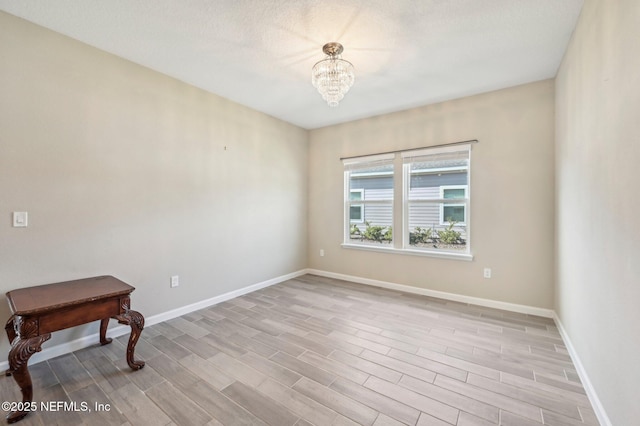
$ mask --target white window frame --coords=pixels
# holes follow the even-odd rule
[[[466,226],[467,220],[467,204],[463,201],[468,198],[468,190],[467,185],[445,185],[440,187],[440,198],[446,200],[451,200],[455,202],[445,202],[440,204],[440,225],[446,225],[449,223],[444,216],[444,207],[464,207],[464,220],[456,223],[456,226]],[[464,199],[448,199],[444,197],[444,192],[449,189],[464,189]],[[464,202],[458,202],[459,200]]]
[[[410,151],[400,151],[396,153],[342,160],[345,164],[344,181],[344,238],[342,248],[366,250],[390,253],[444,258],[471,261],[474,257],[471,253],[471,232],[470,228],[471,214],[470,194],[471,190],[471,144],[446,147],[436,147]],[[464,251],[458,251],[425,247],[410,246],[409,211],[409,205],[424,204],[440,205],[440,225],[448,225],[443,216],[444,205],[453,206],[465,206],[465,223],[458,222],[455,226],[462,226],[465,231],[466,246]],[[439,188],[439,198],[433,199],[419,199],[409,200],[409,186],[411,179],[411,158],[422,157],[450,152],[467,150],[469,154],[469,159],[466,166],[428,169],[434,172],[443,172],[466,169],[467,173],[467,185],[444,185]],[[372,162],[376,159],[393,160],[393,173],[386,172],[393,175],[395,183],[397,178],[401,178],[401,183],[394,184],[394,194],[391,200],[372,200],[368,201],[350,200],[350,184],[351,174],[349,164]],[[388,204],[392,205],[393,240],[391,245],[381,246],[353,242],[350,238],[350,225],[355,222],[350,220],[350,208],[352,204],[357,205],[362,204],[364,221],[364,209],[367,203],[374,204]],[[465,189],[465,199],[444,199],[444,193],[445,189]]]
[[[350,200],[351,191],[350,184],[351,174],[355,173],[361,176],[370,176],[387,175],[392,176],[395,180],[395,169],[389,172],[363,173],[357,171],[358,166],[362,165],[365,170],[368,165],[390,163],[394,158],[394,154],[383,154],[379,155],[373,155],[350,160],[344,160],[343,163],[345,168],[344,175],[344,231],[343,246],[364,247],[369,247],[369,243],[352,241],[350,231],[352,223],[357,223],[350,220],[350,206],[362,206],[363,221],[360,223],[366,223],[366,205],[390,205],[392,213],[392,222],[394,213],[393,204],[393,198],[386,200],[366,200],[364,192],[361,200]],[[365,230],[361,228],[361,233]]]

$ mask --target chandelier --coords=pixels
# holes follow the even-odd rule
[[[353,85],[355,78],[353,65],[349,62],[342,59],[340,55],[343,51],[343,46],[339,43],[335,42],[331,42],[324,45],[322,50],[328,57],[316,63],[312,69],[312,83],[330,107],[337,107],[340,101]]]

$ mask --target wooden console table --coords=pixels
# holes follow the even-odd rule
[[[28,368],[28,360],[36,352],[40,352],[42,343],[50,339],[52,332],[95,321],[100,319],[100,342],[103,346],[113,340],[105,336],[110,317],[116,320],[120,323],[130,325],[131,331],[126,354],[127,363],[131,369],[138,370],[144,367],[144,362],[134,360],[134,350],[144,325],[144,319],[141,314],[130,309],[130,294],[136,289],[112,276],[100,276],[89,278],[13,290],[6,293],[7,300],[13,315],[7,322],[5,328],[11,347],[8,358],[9,368],[6,375],[12,375],[22,391],[23,402],[31,402],[33,394],[32,383]],[[6,416],[9,423],[17,422],[27,415],[29,411],[12,411]]]

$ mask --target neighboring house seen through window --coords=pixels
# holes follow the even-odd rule
[[[454,257],[470,258],[470,240],[469,217],[470,201],[469,192],[470,144],[417,150],[343,160],[345,169],[345,232],[344,245],[350,247],[375,248],[394,251],[443,255]],[[396,178],[401,180],[402,185],[394,185]]]

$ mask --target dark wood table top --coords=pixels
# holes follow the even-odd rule
[[[99,276],[90,278],[31,287],[13,290],[6,293],[8,303],[13,314],[21,316],[27,315],[40,314],[109,297],[130,294],[135,288],[112,276]]]

